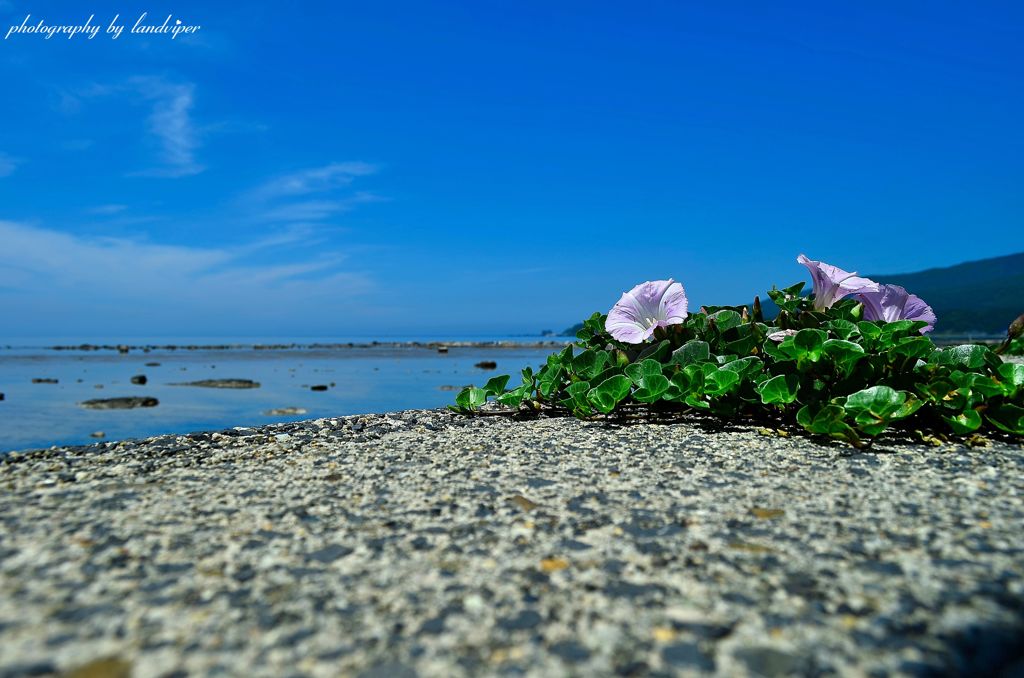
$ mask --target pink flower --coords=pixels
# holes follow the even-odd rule
[[[624,293],[609,313],[605,326],[607,331],[616,339],[627,343],[638,344],[649,338],[657,328],[682,323],[687,316],[688,302],[683,286],[671,279],[645,282]]]
[[[810,271],[812,277],[814,298],[813,305],[816,310],[821,311],[829,308],[838,300],[851,294],[868,291],[877,291],[880,285],[866,278],[858,277],[856,273],[848,272],[823,262],[809,259],[801,253],[796,260],[803,265]]]
[[[924,321],[928,323],[920,332],[925,333],[933,330],[937,319],[933,309],[921,299],[915,295],[908,293],[905,288],[895,285],[880,285],[878,290],[865,292],[858,294],[858,300],[864,304],[864,319],[891,322],[902,320]]]

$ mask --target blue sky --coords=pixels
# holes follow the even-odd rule
[[[143,12],[157,25],[168,15],[202,27],[193,35],[67,37],[17,34],[0,41],[0,336],[269,336],[521,333],[563,327],[613,304],[622,291],[643,280],[672,277],[684,283],[692,304],[737,302],[806,276],[794,258],[801,252],[865,274],[902,272],[1024,250],[1024,11],[1019,3],[372,2],[240,3],[28,2],[0,0],[0,37],[30,14],[29,24],[107,26],[117,13],[128,29]]]

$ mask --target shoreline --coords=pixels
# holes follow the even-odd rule
[[[704,423],[608,425],[564,419],[467,418],[436,409],[331,418],[37,451],[0,457],[0,515],[7,537],[0,550],[0,635],[7,669],[66,671],[114,666],[142,678],[178,670],[201,676],[249,668],[269,674],[342,675],[616,674],[662,672],[780,675],[814,673],[998,673],[1023,661],[1024,556],[1017,531],[1024,520],[1024,447],[999,442],[980,449],[881,444],[873,453]]]
[[[321,343],[283,343],[171,344],[91,344],[39,346],[21,346],[10,344],[0,346],[0,350],[23,350],[34,349],[46,351],[112,352],[118,353],[164,351],[245,351],[312,350],[334,350],[376,348],[421,348],[434,350],[452,348],[536,349],[563,347],[573,342],[567,338],[529,341],[497,340],[475,341],[380,341]]]

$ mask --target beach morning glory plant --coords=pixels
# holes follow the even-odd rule
[[[465,387],[456,397],[454,410],[472,415],[493,398],[497,407],[486,414],[511,416],[562,415],[621,422],[662,418],[672,422],[691,415],[756,424],[764,435],[787,435],[795,428],[863,448],[888,430],[896,430],[901,439],[937,445],[955,438],[972,445],[983,444],[982,435],[1024,439],[1024,364],[1005,362],[988,346],[971,344],[939,348],[925,333],[935,327],[936,315],[928,304],[902,287],[878,283],[800,254],[798,261],[812,272],[814,297],[802,296],[803,282],[767,293],[779,312],[766,319],[759,298],[744,306],[703,306],[691,314],[683,285],[671,279],[645,282],[624,293],[607,315],[595,313],[581,324],[574,343],[547,357],[544,365],[522,369],[522,383],[509,389],[509,375],[494,376],[482,386]],[[1024,335],[1024,316],[1013,322],[1000,351],[1010,351]]]
[[[858,293],[856,297],[864,306],[864,320],[883,321],[889,323],[901,320],[923,321],[927,324],[921,329],[922,333],[933,331],[936,320],[936,316],[931,307],[920,298],[910,293],[900,285],[881,285],[875,290]]]
[[[838,300],[849,295],[867,291],[873,291],[878,289],[878,284],[866,278],[857,276],[856,272],[848,272],[826,263],[809,259],[801,253],[796,260],[802,264],[810,271],[812,278],[814,301],[814,309],[820,311],[830,308]]]
[[[605,327],[612,337],[620,341],[632,344],[642,343],[650,337],[658,327],[663,327],[684,322],[688,309],[688,302],[683,286],[671,279],[644,282],[624,293],[608,314]]]

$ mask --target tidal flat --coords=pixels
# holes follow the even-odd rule
[[[870,452],[707,421],[619,426],[564,418],[520,421],[431,410],[329,418],[0,456],[0,676],[60,673],[148,676],[249,674],[258,676],[693,675],[1021,675],[1024,640],[1024,447],[999,441],[980,448],[879,443]]]
[[[65,345],[54,348],[0,349],[0,452],[67,444],[85,444],[98,438],[111,440],[358,413],[392,411],[420,407],[442,407],[453,402],[455,393],[469,383],[481,385],[496,373],[518,374],[525,365],[540,365],[559,342],[547,340],[525,344],[508,342],[411,342],[334,344],[184,345],[104,345]]]

